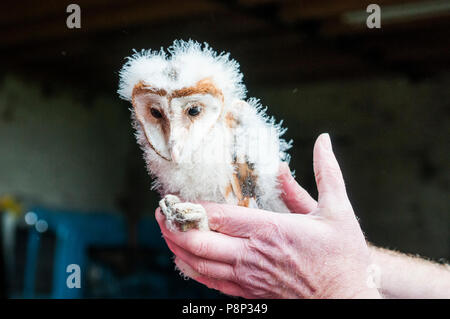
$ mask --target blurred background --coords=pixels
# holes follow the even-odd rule
[[[81,9],[81,28],[68,29],[66,7],[73,1],[58,0],[38,1],[26,0],[0,3],[0,136],[1,296],[15,298],[119,298],[224,297],[190,280],[185,282],[175,271],[171,257],[153,217],[159,196],[150,190],[151,181],[145,169],[141,153],[135,142],[130,122],[129,104],[117,96],[118,72],[132,49],[168,47],[174,39],[191,39],[209,43],[216,51],[228,51],[240,64],[250,96],[259,97],[271,116],[285,120],[286,138],[294,141],[291,164],[299,183],[316,196],[312,164],[312,149],[315,138],[322,132],[330,132],[346,181],[349,194],[368,240],[375,244],[443,262],[450,257],[450,1],[380,0],[376,2],[381,8],[381,29],[370,29],[366,27],[367,7],[372,1],[217,0],[161,1],[76,0]],[[81,288],[67,289],[68,264],[78,264],[81,270]]]

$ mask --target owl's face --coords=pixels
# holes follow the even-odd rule
[[[150,147],[163,159],[177,163],[186,162],[199,147],[221,115],[224,105],[223,93],[208,79],[203,79],[193,86],[169,91],[165,89],[152,87],[140,81],[134,88],[132,94],[132,102],[136,117],[144,132]]]

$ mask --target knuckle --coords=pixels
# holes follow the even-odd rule
[[[249,276],[248,284],[248,288],[252,291],[252,295],[256,297],[257,298],[263,298],[267,297],[269,291],[273,290],[273,287],[277,285],[276,284],[274,285],[269,283],[271,280],[264,273],[258,272],[256,272]]]
[[[232,266],[231,269],[230,280],[238,283],[240,282],[240,278],[239,273],[240,273],[239,268],[236,264],[235,266]]]
[[[282,235],[282,231],[278,221],[269,219],[265,221],[260,229],[258,230],[259,238],[268,243],[277,242],[281,239]]]
[[[207,261],[203,260],[200,260],[196,262],[195,266],[195,270],[199,273],[205,276],[209,276],[208,268],[208,264]]]
[[[225,215],[223,207],[221,205],[217,205],[214,209],[213,213],[210,216],[209,220],[210,228],[214,230],[215,230],[219,228],[224,224],[225,220]]]
[[[236,261],[234,265],[232,265],[232,281],[242,284],[246,284],[248,279],[247,273],[251,273],[251,267],[253,259],[257,259],[256,253],[257,249],[254,247],[254,243],[249,241],[249,243],[246,243],[244,249],[241,250],[237,255]]]
[[[191,250],[193,254],[199,256],[204,257],[208,255],[208,244],[202,240],[196,239],[191,241]]]
[[[342,174],[339,168],[333,165],[332,165],[327,164],[322,166],[320,170],[317,172],[316,177],[318,180],[331,179],[338,180],[342,179]]]

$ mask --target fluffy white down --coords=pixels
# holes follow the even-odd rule
[[[194,202],[199,200],[236,204],[237,199],[224,196],[224,191],[229,184],[235,169],[232,163],[232,157],[235,153],[239,161],[248,161],[254,164],[254,172],[256,177],[257,207],[278,212],[289,212],[280,197],[281,192],[278,182],[278,170],[280,161],[289,161],[289,156],[286,152],[291,146],[291,142],[287,143],[281,136],[285,131],[273,118],[269,118],[257,99],[246,99],[246,89],[242,81],[243,75],[239,72],[239,63],[230,59],[228,53],[217,54],[206,44],[202,45],[191,40],[189,41],[176,41],[168,50],[169,54],[163,51],[143,50],[132,55],[120,71],[120,83],[118,92],[121,98],[130,101],[133,88],[140,81],[157,88],[163,88],[168,91],[190,86],[205,78],[211,78],[216,86],[220,88],[224,95],[225,109],[233,114],[240,124],[236,129],[230,129],[222,117],[202,141],[201,148],[189,163],[176,164],[160,157],[151,149],[140,125],[132,112],[133,125],[136,131],[136,138],[144,153],[144,158],[150,175],[154,178],[153,188],[159,191],[161,195],[174,194],[186,201]]]
[[[244,99],[246,94],[246,89],[242,82],[243,75],[239,70],[239,64],[234,60],[229,58],[229,53],[223,53],[218,54],[205,42],[203,46],[199,43],[191,40],[187,41],[175,40],[172,46],[168,48],[168,55],[161,47],[160,51],[146,50],[136,51],[132,56],[128,57],[126,62],[119,73],[120,77],[119,89],[118,92],[121,98],[130,101],[134,86],[141,80],[147,84],[168,90],[173,90],[194,85],[200,80],[207,78],[211,78],[216,85],[222,89],[226,105],[236,99]],[[174,75],[171,71],[176,71],[176,78]]]

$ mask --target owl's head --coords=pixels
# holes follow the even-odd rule
[[[232,104],[245,98],[246,90],[242,82],[242,75],[239,70],[239,64],[229,58],[229,54],[217,54],[206,43],[202,45],[191,40],[187,41],[174,41],[173,45],[166,52],[162,49],[158,51],[145,50],[137,52],[129,58],[120,72],[120,81],[118,93],[120,97],[131,102],[133,107],[134,116],[143,132],[150,147],[162,158],[169,161],[178,162],[185,156],[194,151],[202,142],[210,130],[225,113]]]

